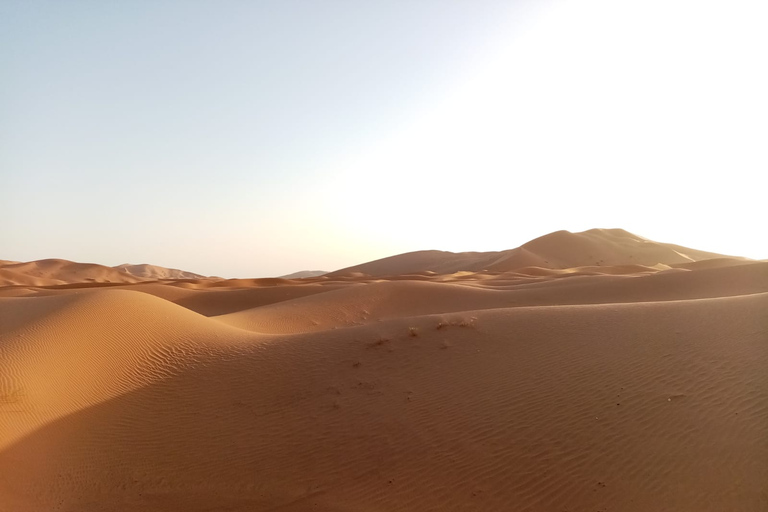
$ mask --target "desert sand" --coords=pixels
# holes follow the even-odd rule
[[[0,261],[0,512],[78,511],[555,511],[768,511],[768,263],[654,242],[621,230],[592,230],[581,233],[555,232],[506,252],[459,254],[431,251],[404,254],[309,278],[212,279],[149,265],[112,267],[55,260],[24,262]]]

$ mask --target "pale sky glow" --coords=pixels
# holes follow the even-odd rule
[[[449,2],[435,0],[411,2],[193,2],[3,2],[0,9],[0,147],[0,259],[26,260],[55,257],[106,264],[149,263],[229,277],[270,276],[305,269],[334,269],[411,250],[503,250],[558,229],[578,231],[595,227],[620,227],[649,238],[729,254],[768,259],[765,188],[768,161],[768,2],[649,1]]]

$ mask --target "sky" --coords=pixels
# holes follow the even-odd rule
[[[225,277],[275,276],[305,269],[331,270],[414,250],[485,251],[510,249],[551,231],[619,227],[653,240],[757,259],[768,258],[766,181],[768,163],[768,1],[647,0],[499,1],[477,0],[274,0],[191,0],[73,1],[1,0],[0,15],[0,259],[24,261],[53,257],[100,264],[147,263]]]

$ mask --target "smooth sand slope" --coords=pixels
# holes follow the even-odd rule
[[[768,511],[768,262],[694,258],[678,263],[582,265],[563,270],[530,265],[510,271],[432,273],[422,268],[386,280],[344,274],[307,279],[163,281],[88,287],[22,285],[0,288],[0,512],[77,511],[489,511]]]

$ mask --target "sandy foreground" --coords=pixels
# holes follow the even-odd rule
[[[6,279],[22,280],[0,288],[0,511],[443,511],[768,511],[768,263],[738,259],[697,257],[663,264],[610,262],[561,268],[530,265],[512,270],[393,273],[375,278],[356,269],[308,279],[173,279],[111,283],[43,271],[31,276],[22,263],[3,262]]]

